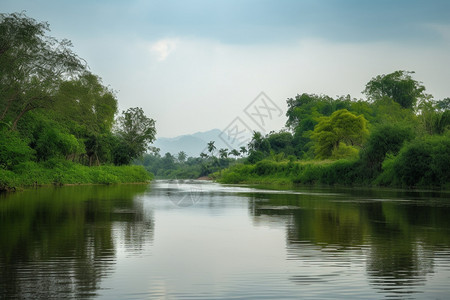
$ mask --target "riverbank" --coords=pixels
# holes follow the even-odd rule
[[[380,186],[400,188],[427,188],[435,189],[450,190],[450,183],[445,181],[442,183],[436,180],[436,185],[430,184],[431,180],[424,180],[414,185],[407,185],[396,178],[389,169],[374,176],[358,159],[351,160],[341,159],[342,160],[304,161],[282,161],[278,162],[270,160],[264,160],[260,161],[255,164],[239,164],[214,174],[214,179],[220,183],[233,184],[253,184],[276,185],[296,185],[300,184],[313,185],[365,186]],[[415,174],[424,178],[435,174]]]
[[[30,186],[55,185],[84,184],[105,184],[126,183],[147,182],[152,179],[152,175],[147,172],[142,166],[120,166],[106,165],[89,167],[68,161],[62,160],[50,160],[43,163],[28,162],[20,164],[12,170],[6,170],[0,169],[0,191],[14,190]]]

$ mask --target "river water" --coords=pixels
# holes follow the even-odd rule
[[[286,190],[243,186],[229,186],[203,181],[156,181],[148,185],[85,186],[47,187],[0,196],[0,299],[62,299],[66,298],[87,299],[337,299],[341,298],[370,299],[390,298],[409,299],[449,299],[450,292],[450,196],[448,192],[318,188],[302,188]]]

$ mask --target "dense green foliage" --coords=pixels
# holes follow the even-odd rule
[[[185,152],[180,151],[177,156],[167,153],[163,156],[160,155],[158,150],[144,155],[134,161],[135,164],[144,166],[148,171],[156,176],[156,178],[181,179],[194,179],[202,177],[209,177],[210,173],[219,172],[223,169],[236,164],[243,159],[238,156],[244,155],[245,151],[240,152],[236,150],[219,149],[217,157],[214,152],[215,148],[214,141],[208,142],[209,155],[204,153],[199,157],[187,157]]]
[[[62,159],[51,159],[42,163],[38,163],[31,161],[21,163],[17,165],[11,170],[0,169],[0,190],[9,190],[21,186],[29,186],[75,184],[111,184],[116,183],[147,182],[153,178],[145,169],[140,166],[115,166],[111,165],[95,166],[90,167],[75,163]]]
[[[369,101],[357,100],[349,96],[335,98],[323,95],[303,94],[287,100],[288,109],[286,126],[289,131],[271,132],[265,136],[255,131],[249,146],[249,155],[246,164],[235,166],[216,174],[219,181],[230,183],[248,182],[277,183],[307,183],[357,185],[378,185],[402,187],[431,187],[450,188],[449,172],[450,168],[450,99],[434,100],[431,95],[425,94],[425,87],[410,76],[414,72],[398,71],[390,74],[377,76],[368,83],[364,92],[368,95]]]
[[[89,72],[86,63],[73,52],[69,41],[56,39],[46,35],[49,30],[49,24],[39,22],[22,14],[0,14],[0,190],[22,185],[57,183],[108,183],[130,181],[147,181],[150,176],[141,174],[143,169],[137,167],[125,168],[121,171],[111,165],[123,165],[143,154],[155,136],[155,121],[145,116],[141,108],[130,108],[115,120],[118,105],[115,93],[109,88],[103,85],[99,77]],[[89,170],[84,166],[100,166],[104,166]],[[59,162],[53,166],[50,162]]]
[[[404,108],[414,108],[418,101],[421,100],[426,99],[427,95],[424,94],[425,88],[421,83],[414,80],[411,76],[415,72],[396,71],[386,75],[379,75],[377,76],[367,83],[364,93],[368,96],[369,100],[376,100],[385,97],[389,97],[399,104]]]
[[[361,145],[365,137],[368,133],[367,128],[367,121],[362,115],[357,116],[345,109],[341,109],[332,113],[330,117],[321,117],[319,122],[315,127],[311,136],[315,144],[315,152],[317,158],[323,158],[336,157],[350,152],[357,153],[357,151],[352,151],[353,149],[348,147],[355,145]],[[343,148],[340,144],[344,143]],[[342,148],[347,149],[343,152]]]

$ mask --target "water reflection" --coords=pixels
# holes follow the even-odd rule
[[[166,299],[255,299],[344,298],[377,299],[383,297],[441,298],[448,294],[450,275],[450,204],[448,195],[436,192],[388,191],[345,189],[306,189],[287,191],[228,186],[212,183],[188,182],[174,183],[158,181],[149,188],[137,185],[44,188],[0,197],[0,298],[88,298],[111,299],[135,298]]]
[[[0,198],[0,298],[85,298],[95,295],[102,279],[111,272],[116,261],[116,252],[119,247],[132,251],[143,248],[144,244],[152,240],[154,226],[150,215],[143,213],[142,202],[134,201],[135,196],[145,191],[146,186],[134,185],[109,187],[101,186],[92,186],[53,188],[45,188],[17,193]]]
[[[253,200],[249,208],[252,215],[257,219],[264,215],[272,216],[281,216],[287,220],[286,232],[287,240],[287,258],[302,261],[323,269],[333,266],[333,262],[338,261],[340,267],[345,266],[345,261],[355,269],[364,268],[370,282],[373,286],[394,296],[404,297],[408,294],[420,292],[419,286],[424,285],[428,275],[434,272],[436,257],[442,249],[448,249],[450,245],[450,206],[438,192],[414,192],[386,191],[382,192],[345,190],[334,193],[326,189],[327,196],[312,193],[249,195]],[[321,276],[297,275],[290,278],[294,283],[309,284],[328,280],[337,274],[322,272]],[[395,197],[397,201],[387,201]],[[354,260],[359,256],[361,261]]]

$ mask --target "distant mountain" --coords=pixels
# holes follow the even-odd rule
[[[202,151],[203,152],[207,153],[207,142],[214,141],[217,149],[226,148],[231,150],[225,141],[231,140],[225,133],[218,129],[213,129],[205,132],[199,132],[189,135],[183,135],[172,138],[167,138],[163,137],[159,138],[154,142],[152,146],[160,148],[160,153],[163,157],[163,155],[168,152],[174,155],[178,154],[180,151],[184,151],[188,156],[194,157],[198,157]]]

